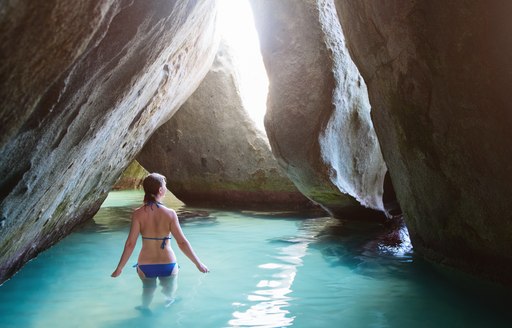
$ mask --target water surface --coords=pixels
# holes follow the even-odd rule
[[[130,264],[119,278],[109,278],[120,257],[129,226],[131,210],[140,205],[141,192],[112,192],[94,219],[30,262],[16,275],[0,287],[0,327],[315,327],[510,327],[511,317],[505,302],[509,296],[507,291],[495,289],[475,281],[447,277],[414,257],[410,248],[376,250],[369,236],[375,228],[367,225],[348,225],[327,217],[309,218],[269,213],[210,211],[210,217],[183,220],[182,229],[198,254],[211,270],[209,274],[200,274],[173,243],[181,267],[177,302],[165,309],[163,295],[157,291],[149,313],[141,313],[134,308],[140,304],[141,282]],[[140,240],[129,263],[135,263],[140,246]],[[167,199],[166,205],[176,207],[180,204]]]

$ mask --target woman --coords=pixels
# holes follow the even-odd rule
[[[175,211],[166,207],[160,202],[166,191],[166,181],[164,176],[156,173],[152,173],[143,180],[143,187],[145,192],[144,205],[138,208],[133,212],[131,226],[119,264],[111,276],[116,277],[120,275],[135,247],[139,233],[142,235],[142,248],[138,257],[137,272],[143,284],[142,305],[139,309],[148,309],[156,289],[156,279],[158,278],[162,287],[162,291],[166,297],[166,306],[172,304],[177,286],[177,276],[179,269],[176,263],[176,257],[170,245],[170,233],[175,239],[180,249],[196,266],[200,272],[207,273],[208,269],[198,258],[182,231]]]

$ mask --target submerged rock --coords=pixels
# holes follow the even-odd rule
[[[65,236],[77,223],[92,217],[115,182],[156,128],[168,119],[195,89],[208,70],[216,51],[215,1],[65,1],[59,0],[37,1],[20,0],[0,3],[0,96],[2,103],[0,118],[2,129],[0,140],[0,282],[12,275],[22,264]]]
[[[286,1],[254,0],[252,4],[255,14],[256,25],[260,36],[262,54],[269,78],[268,110],[265,119],[265,125],[273,153],[290,178],[302,193],[324,207],[336,217],[360,217],[364,208],[384,211],[382,200],[384,177],[386,169],[370,117],[370,107],[365,84],[348,53],[333,2],[329,0]]]
[[[196,206],[254,208],[297,208],[312,207],[312,203],[299,192],[278,165],[271,152],[266,136],[258,130],[244,108],[240,94],[236,68],[229,47],[222,42],[213,65],[200,86],[172,118],[155,132],[138,156],[140,163],[149,170],[162,173],[167,177],[169,190],[187,205]]]
[[[407,224],[415,251],[433,261],[512,284],[512,204],[510,197],[512,174],[512,149],[509,144],[512,121],[512,65],[509,60],[512,54],[511,21],[512,3],[480,1],[358,1],[336,0],[351,52],[368,84],[374,123]]]

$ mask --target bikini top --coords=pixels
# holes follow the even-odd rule
[[[169,237],[164,237],[160,238],[152,237],[146,237],[142,236],[142,239],[153,240],[162,240],[162,242],[160,248],[163,249],[165,248],[166,242],[167,240],[171,240],[173,238]]]
[[[162,242],[160,248],[163,249],[165,248],[166,242],[167,240],[171,240],[173,238],[169,237],[163,237],[159,238],[155,237],[146,237],[142,236],[142,239],[153,240],[162,240]],[[157,207],[158,208],[163,204],[157,201],[149,201],[144,204],[144,206],[150,206],[152,210],[152,206],[154,203]]]
[[[158,209],[161,206],[159,205],[164,205],[160,202],[156,201],[147,201],[149,202],[145,202],[144,205],[145,206],[150,206],[151,210],[152,208],[153,210],[152,205],[156,205]]]

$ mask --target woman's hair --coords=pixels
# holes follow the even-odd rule
[[[143,188],[145,193],[144,198],[144,203],[151,202],[156,202],[156,196],[159,192],[159,187],[166,187],[166,179],[163,175],[156,173],[150,173],[143,181]]]

